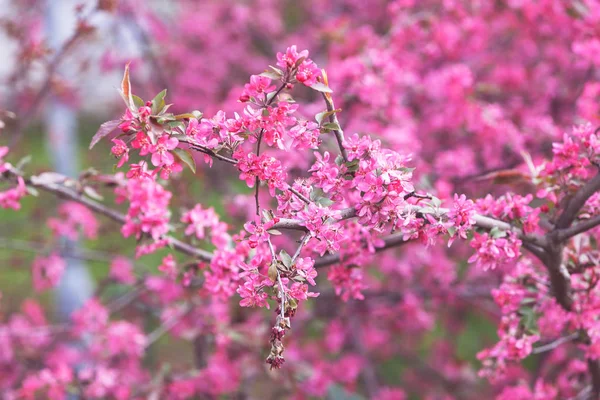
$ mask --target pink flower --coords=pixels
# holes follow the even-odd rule
[[[499,266],[502,266],[508,263],[516,261],[520,253],[521,241],[511,232],[507,232],[505,237],[493,238],[487,233],[480,234],[476,232],[470,246],[476,249],[476,253],[469,258],[469,264],[474,262],[485,271],[489,269],[494,269]]]
[[[197,204],[194,208],[183,214],[181,221],[190,225],[185,230],[185,234],[188,235],[194,234],[199,239],[205,239],[207,235],[206,236],[205,230],[210,227],[211,230],[211,237],[213,244],[219,248],[223,248],[230,241],[230,236],[227,232],[227,224],[220,221],[218,216],[213,208],[203,209],[201,205]]]
[[[186,128],[186,135],[191,137],[193,138],[197,135],[199,131],[198,127],[199,123],[198,119],[194,118],[190,118],[190,119]]]
[[[56,254],[52,254],[47,257],[38,257],[34,260],[32,268],[33,270],[33,283],[35,290],[39,292],[48,289],[55,287],[59,282],[63,274],[66,267],[66,264],[64,260]]]
[[[152,148],[152,144],[149,138],[146,133],[140,131],[136,134],[135,138],[131,143],[133,148],[140,149],[140,156],[145,156],[150,153]]]
[[[288,47],[285,53],[277,52],[277,61],[278,59],[277,65],[281,67],[289,69],[293,67],[300,58],[305,58],[309,56],[308,50],[304,50],[298,53],[296,44]]]
[[[269,236],[268,230],[278,221],[274,220],[271,220],[263,224],[259,216],[254,216],[254,222],[248,222],[243,225],[245,229],[250,235],[247,240],[251,248],[255,248],[261,244],[265,244]]]
[[[320,136],[320,131],[319,126],[315,122],[309,121],[302,121],[293,127],[288,131],[288,135],[294,139],[292,146],[299,150],[306,149],[317,149],[321,143]]]
[[[94,214],[85,206],[73,201],[69,201],[64,203],[59,207],[58,211],[60,218],[50,218],[47,223],[50,229],[58,236],[63,236],[76,241],[80,232],[87,238],[96,239],[98,230],[98,223]]]
[[[111,150],[112,154],[119,159],[117,166],[119,168],[126,162],[128,161],[129,157],[129,149],[124,141],[116,138],[111,140],[114,144]]]
[[[257,97],[262,94],[266,94],[275,90],[276,86],[271,84],[271,80],[267,77],[256,75],[252,75],[250,78],[250,83],[245,84],[245,87],[240,97],[240,101],[244,102],[248,101],[252,97]]]
[[[148,167],[146,161],[142,161],[138,164],[130,164],[130,169],[125,176],[129,179],[135,179],[152,178],[152,176],[148,171]]]
[[[299,282],[294,282],[287,292],[289,296],[297,300],[305,300],[309,297],[318,297],[319,293],[309,292],[308,289],[308,284],[303,284]]]
[[[171,137],[167,135],[162,135],[158,140],[156,145],[152,145],[150,152],[152,153],[151,161],[153,165],[159,167],[165,165],[169,166],[174,163],[174,156],[168,151],[173,150],[177,147],[179,143],[178,139]]]
[[[127,285],[131,285],[135,283],[136,279],[134,275],[132,270],[133,266],[130,260],[126,258],[121,256],[116,256],[112,261],[110,267],[110,271],[109,276],[116,281]]]
[[[474,215],[476,214],[475,209],[475,205],[472,200],[468,200],[464,194],[459,196],[455,193],[453,207],[447,214],[449,222],[451,222],[451,226],[456,229],[449,241],[449,247],[457,236],[463,239],[467,239],[467,233],[475,223]]]
[[[172,254],[170,254],[163,258],[162,262],[157,269],[166,275],[169,279],[176,280],[178,273],[177,265],[174,258]]]
[[[103,336],[100,341],[95,344],[97,351],[108,352],[109,356],[130,357],[136,359],[143,355],[146,343],[146,338],[140,328],[130,322],[124,321],[117,321],[111,323],[107,326]]]
[[[163,165],[160,169],[160,177],[165,180],[169,179],[172,173],[176,174],[181,172],[182,170],[183,172],[183,167],[180,163],[176,162],[171,163],[173,164],[167,165]]]
[[[296,266],[297,274],[304,279],[314,286],[316,283],[314,279],[317,277],[317,272],[314,266],[314,260],[309,257],[304,258],[297,258],[295,266]]]
[[[172,194],[152,179],[133,179],[128,181],[125,190],[125,196],[130,201],[130,205],[126,218],[127,219],[121,230],[125,237],[133,235],[140,238],[143,233],[149,234],[154,240],[158,240],[161,236],[167,233],[170,229],[169,225],[170,213],[168,207],[170,199]]]
[[[239,303],[241,307],[265,307],[269,310],[269,305],[267,301],[268,295],[261,289],[264,285],[263,281],[255,274],[249,274],[245,282],[237,288],[237,292],[242,299]]]
[[[300,82],[309,87],[317,82],[317,78],[321,77],[321,72],[315,63],[311,60],[306,60],[301,63],[296,74],[296,79]]]
[[[2,192],[0,192],[0,208],[11,208],[18,211],[21,207],[19,200],[27,194],[27,189],[23,178],[19,176],[17,179],[17,186]]]
[[[102,331],[107,325],[109,318],[109,312],[101,303],[97,298],[92,298],[86,302],[84,306],[75,312],[72,317],[76,332],[80,334],[89,333],[94,333]]]

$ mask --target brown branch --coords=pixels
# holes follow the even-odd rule
[[[556,228],[561,229],[568,228],[575,219],[577,214],[592,195],[600,189],[600,174],[598,174],[589,181],[575,193],[573,197],[569,199],[556,224]]]
[[[592,389],[591,394],[589,398],[592,399],[600,399],[600,365],[598,361],[589,359],[587,361],[589,371],[591,376],[592,384]]]
[[[557,237],[560,241],[563,241],[579,234],[587,231],[599,225],[600,225],[600,215],[588,219],[567,228],[561,229],[558,230]]]
[[[377,253],[391,248],[400,246],[410,242],[409,240],[403,240],[404,233],[398,232],[387,236],[381,239],[384,241],[384,245],[375,249],[375,253]],[[335,264],[344,261],[339,253],[335,254],[330,254],[322,257],[316,260],[315,264],[315,268],[321,268]]]
[[[87,207],[91,210],[103,215],[123,225],[127,220],[125,215],[96,201],[86,197],[72,189],[56,183],[34,183],[30,180],[26,180],[27,185],[31,186],[36,188],[53,194],[59,197],[77,202]],[[173,237],[165,236],[164,239],[167,239],[174,249],[203,261],[210,262],[213,256],[210,252],[200,249],[194,247]],[[15,178],[20,175],[13,169],[4,172],[4,176]]]
[[[344,138],[344,134],[335,112],[333,112],[335,108],[332,97],[329,93],[323,93],[323,97],[326,103],[327,111],[332,113],[329,118],[330,122],[336,124],[339,128],[333,130],[341,154],[344,160],[344,162],[348,162],[348,157],[347,152],[343,144]]]

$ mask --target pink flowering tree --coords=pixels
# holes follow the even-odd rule
[[[599,75],[600,3],[591,0],[522,2],[390,1],[277,2],[255,1],[176,2],[170,15],[164,16],[143,1],[101,1],[81,10],[77,30],[58,53],[49,57],[36,28],[36,10],[25,12],[22,22],[5,23],[10,38],[20,45],[14,73],[7,78],[15,90],[4,109],[0,153],[0,203],[5,221],[20,212],[45,239],[44,247],[3,239],[12,253],[26,247],[36,254],[29,264],[32,295],[15,306],[6,295],[0,299],[0,388],[8,399],[64,398],[68,395],[92,399],[167,398],[224,398],[525,399],[600,399],[600,190]],[[92,61],[77,43],[93,44],[95,15],[108,15],[117,27],[136,28],[144,51],[136,59],[109,48],[99,61],[104,72],[124,67],[118,111],[92,135],[86,155],[100,165],[73,179],[29,164],[19,154],[33,151],[24,132],[49,91],[72,99],[73,108],[85,104],[68,82],[56,81],[53,70],[69,55],[85,66]],[[95,293],[67,322],[55,322],[43,297],[62,281],[66,256],[103,262]],[[40,86],[29,75],[40,61],[47,75]],[[62,201],[41,215],[32,204],[44,204],[54,197]],[[114,169],[100,167],[111,157]],[[78,245],[65,247],[63,237]]]

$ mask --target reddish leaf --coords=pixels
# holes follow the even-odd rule
[[[124,100],[127,106],[131,111],[135,112],[136,110],[132,92],[131,91],[131,86],[129,74],[129,67],[130,63],[126,63],[124,74],[121,85],[120,93]]]
[[[93,137],[90,144],[89,149],[91,149],[103,138],[108,135],[112,132],[117,128],[121,121],[119,120],[112,120],[106,122],[102,124],[96,133]]]

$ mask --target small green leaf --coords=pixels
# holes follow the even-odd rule
[[[27,155],[19,160],[15,167],[16,169],[20,171],[26,165],[31,161],[32,157],[31,155]]]
[[[91,198],[97,200],[103,200],[103,196],[102,196],[93,188],[89,186],[85,186],[83,190],[86,195]]]
[[[289,298],[287,302],[287,305],[290,309],[295,310],[297,309],[298,305],[297,300],[293,298]]]
[[[196,172],[196,165],[194,159],[190,153],[189,151],[183,149],[177,148],[173,150],[173,151],[178,158],[189,167],[191,171],[195,174]]]
[[[38,197],[39,195],[39,191],[35,188],[31,186],[26,186],[26,189],[29,194],[35,197]]]
[[[328,207],[332,205],[334,202],[330,199],[326,197],[321,197],[316,200],[316,203],[324,207]]]
[[[503,230],[501,230],[497,227],[493,227],[490,231],[490,235],[494,238],[502,238],[507,236],[507,232]]]
[[[284,266],[285,266],[288,268],[290,268],[292,264],[292,259],[290,255],[284,250],[281,250],[279,254],[279,256]]]
[[[327,93],[333,93],[333,90],[328,87],[328,86],[321,82],[316,82],[310,86],[313,90],[316,90],[320,92]]]
[[[322,125],[322,128],[330,130],[340,130],[340,128],[339,124],[333,122],[329,122]]]
[[[449,226],[447,229],[448,232],[451,237],[455,234],[457,230],[456,227],[452,226]]]
[[[166,95],[167,91],[167,89],[165,89],[156,95],[152,101],[152,114],[157,116],[159,112],[165,107],[165,103],[164,99]]]
[[[266,77],[273,80],[278,80],[280,79],[282,75],[274,71],[271,71],[267,70],[258,75],[261,76]]]
[[[274,261],[269,267],[268,272],[268,276],[273,283],[277,281],[278,272],[276,263]]]
[[[315,115],[315,119],[319,125],[321,125],[323,120],[328,117],[336,113],[341,111],[341,109],[334,109],[336,110],[328,111],[324,111],[319,113]]]
[[[321,188],[315,187],[313,187],[310,194],[310,199],[311,201],[315,201],[319,198],[324,196],[324,192]]]
[[[174,116],[175,119],[178,120],[185,119],[189,119],[196,118],[194,114],[190,113],[182,113],[184,114],[179,114]]]
[[[132,95],[133,102],[135,106],[139,109],[139,108],[144,106],[145,104],[144,100],[140,98],[140,97],[136,95]]]

